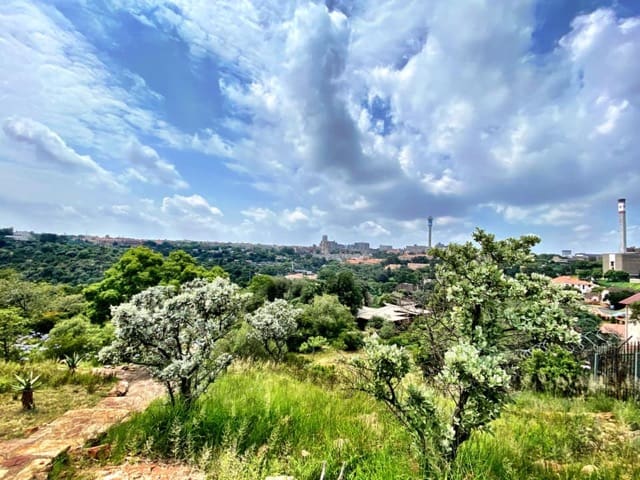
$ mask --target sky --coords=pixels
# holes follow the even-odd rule
[[[1,0],[0,5],[0,226],[42,232],[297,245],[318,244],[323,234],[342,243],[361,241],[398,246],[426,243],[428,215],[434,217],[433,242],[466,242],[476,226],[502,237],[530,234],[541,236],[540,252],[605,252],[618,250],[617,198],[627,198],[628,245],[640,245],[640,3],[636,0],[331,0]]]

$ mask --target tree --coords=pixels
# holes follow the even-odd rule
[[[610,282],[621,282],[625,283],[630,281],[630,276],[627,272],[619,270],[608,270],[604,275],[605,279]]]
[[[113,338],[113,328],[110,323],[100,326],[91,323],[86,316],[78,315],[69,319],[62,320],[55,325],[51,330],[45,344],[46,351],[49,357],[59,359],[76,354],[84,356],[89,355],[96,355],[100,349],[110,343]]]
[[[2,352],[4,361],[9,361],[14,357],[15,349],[15,343],[17,339],[28,331],[26,319],[21,316],[19,308],[0,308],[0,344],[2,347]]]
[[[316,296],[311,304],[305,305],[298,320],[298,331],[296,336],[292,340],[295,347],[299,346],[301,343],[310,337],[316,336],[320,336],[330,340],[337,339],[342,332],[354,330],[356,329],[355,321],[348,308],[339,302],[338,298],[334,295],[326,295]]]
[[[436,268],[436,280],[428,308],[430,315],[423,321],[421,337],[430,355],[430,368],[423,368],[424,382],[417,385],[407,384],[404,378],[410,370],[410,356],[403,349],[371,342],[365,349],[366,355],[355,363],[360,387],[385,403],[414,436],[423,456],[425,478],[429,478],[438,471],[446,470],[456,458],[459,449],[475,429],[485,428],[489,422],[498,417],[504,404],[508,401],[511,382],[518,374],[521,363],[534,348],[545,350],[556,344],[562,346],[577,344],[581,338],[573,328],[576,319],[570,314],[578,308],[577,293],[556,288],[542,275],[517,273],[514,277],[504,273],[532,260],[531,249],[539,240],[533,236],[496,241],[494,236],[477,229],[472,236],[478,245],[467,243],[434,250],[434,255],[439,262]],[[453,402],[452,410],[445,410],[435,398],[436,392],[448,396]]]
[[[228,277],[228,275],[221,267],[216,266],[209,270],[198,264],[194,258],[183,250],[176,250],[169,253],[168,257],[164,261],[161,268],[161,280],[163,284],[169,284],[178,285],[199,278],[203,278],[211,280],[217,277]]]
[[[149,287],[158,285],[162,279],[163,256],[146,247],[140,246],[126,251],[118,261],[106,271],[103,280],[86,288],[83,293],[90,304],[88,315],[91,320],[98,323],[106,321],[110,315],[110,307],[117,305],[129,299],[134,295]]]
[[[364,297],[362,288],[357,282],[352,272],[347,270],[339,271],[335,276],[328,277],[326,289],[327,293],[336,295],[341,303],[349,308],[353,315],[357,314],[358,309],[362,306]]]
[[[231,362],[231,355],[218,352],[219,343],[237,322],[242,314],[246,296],[240,293],[239,287],[224,278],[217,278],[211,282],[197,279],[182,285],[179,289],[173,286],[155,286],[133,296],[130,301],[113,308],[113,323],[115,327],[115,341],[100,353],[100,358],[104,360],[126,361],[149,367],[152,376],[165,383],[173,404],[178,393],[188,405],[204,391]]]
[[[293,307],[283,299],[277,299],[272,302],[268,302],[261,306],[258,310],[248,317],[248,322],[253,330],[253,336],[259,340],[269,355],[276,361],[281,361],[287,350],[287,340],[295,334],[297,327],[296,319],[302,311]]]

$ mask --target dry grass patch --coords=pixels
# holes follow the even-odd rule
[[[32,433],[34,428],[45,425],[70,410],[81,408],[90,408],[97,404],[107,393],[111,388],[111,382],[89,388],[82,385],[63,385],[55,387],[43,387],[35,390],[34,395],[36,409],[29,411],[23,411],[19,393],[7,392],[0,394],[0,409],[3,413],[0,417],[0,440],[25,437]]]

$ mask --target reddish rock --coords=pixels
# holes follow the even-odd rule
[[[86,455],[90,458],[99,460],[107,458],[110,454],[111,450],[111,444],[103,444],[85,449]]]

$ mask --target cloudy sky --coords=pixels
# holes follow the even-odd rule
[[[426,244],[426,217],[435,216],[434,243],[465,240],[476,225],[502,236],[536,233],[544,239],[538,251],[607,251],[617,249],[617,197],[628,198],[629,244],[640,245],[640,3],[636,0],[325,0],[1,0],[0,5],[0,226],[61,233],[311,245],[323,234],[342,242],[368,241],[374,244]]]

